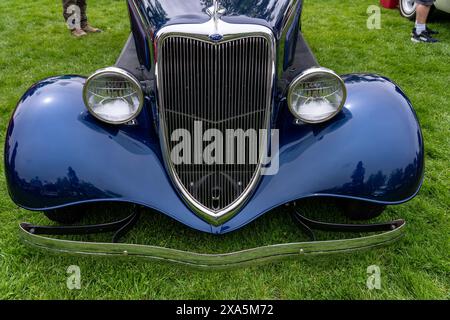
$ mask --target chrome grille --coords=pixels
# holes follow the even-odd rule
[[[159,44],[158,55],[158,72],[159,110],[165,137],[166,150],[168,154],[179,142],[171,141],[171,136],[174,130],[182,128],[190,132],[192,137],[190,143],[186,141],[186,147],[191,148],[193,164],[169,164],[176,182],[190,199],[213,213],[224,210],[245,195],[259,174],[261,155],[264,150],[258,150],[256,163],[250,163],[250,156],[247,142],[245,163],[238,163],[236,148],[232,163],[226,162],[228,149],[215,151],[214,155],[223,159],[226,163],[218,164],[195,163],[194,155],[195,151],[195,123],[201,122],[202,132],[212,129],[219,130],[223,135],[225,145],[226,129],[258,130],[267,129],[270,109],[273,71],[272,46],[268,39],[260,36],[244,37],[221,43],[212,43],[197,39],[180,36],[168,36]],[[202,142],[202,151],[211,142]],[[258,146],[262,141],[257,141]]]

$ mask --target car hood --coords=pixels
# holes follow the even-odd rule
[[[258,24],[267,26],[273,31],[275,35],[279,35],[283,27],[285,15],[296,5],[300,5],[303,0],[219,0],[220,5],[226,8],[226,13],[220,18],[228,23],[253,24]],[[210,16],[206,13],[206,9],[213,5],[213,0],[133,0],[139,3],[143,12],[154,32],[156,32],[164,26],[178,24],[193,24],[204,23],[210,20]]]

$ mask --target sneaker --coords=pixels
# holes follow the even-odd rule
[[[412,32],[411,41],[415,42],[416,43],[422,42],[427,43],[434,43],[439,42],[439,40],[432,38],[430,34],[426,31],[421,32],[423,33],[418,34],[416,33],[416,29],[414,28]]]
[[[427,25],[426,30],[426,32],[430,35],[435,35],[439,34],[439,32],[435,30],[430,29],[430,27],[429,29]]]
[[[75,29],[71,30],[71,33],[74,37],[79,38],[87,35],[87,33],[81,29]]]
[[[426,31],[429,35],[433,36],[431,35],[435,35],[439,34],[439,32],[435,30],[430,29],[427,25],[426,27]],[[415,29],[416,31],[415,26],[411,32],[411,37],[413,36]]]

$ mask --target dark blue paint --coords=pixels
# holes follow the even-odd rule
[[[136,8],[128,1],[128,9],[130,21],[130,25],[136,46],[136,50],[139,62],[149,70],[151,70],[153,64],[154,58],[150,52],[151,45],[153,39],[149,39],[149,34],[142,22]]]
[[[293,22],[290,26],[286,34],[286,39],[284,39],[285,43],[284,48],[284,62],[283,69],[285,70],[291,65],[293,60],[295,56],[295,52],[299,31],[300,33],[300,22],[302,7],[302,1],[299,1],[296,8],[296,12],[295,17]]]
[[[134,0],[139,3],[149,23],[152,27],[152,31],[156,33],[162,26],[177,24],[204,23],[210,20],[210,16],[206,13],[206,9],[213,5],[213,0]],[[280,35],[284,17],[291,0],[279,0],[275,1],[269,0],[220,0],[220,5],[226,8],[226,13],[220,19],[230,23],[258,23],[266,26],[272,29],[276,35]]]
[[[205,23],[212,18],[205,11],[213,4],[213,0],[128,0],[128,4],[132,31],[135,39],[138,55],[141,62],[149,71],[152,66],[150,62],[157,60],[148,49],[155,46],[154,41],[155,36],[162,27],[179,24],[198,24]],[[221,0],[220,4],[226,8],[226,12],[221,18],[224,22],[239,24],[259,24],[267,27],[272,30],[277,40],[284,42],[285,50],[285,68],[292,61],[295,50],[303,0],[299,0],[294,10],[293,24],[287,26],[287,34],[283,36],[283,30],[286,18],[289,14],[289,7],[291,0],[279,0],[275,1],[269,0]],[[132,3],[137,5],[146,23],[141,21],[137,11]],[[219,35],[212,35],[212,41],[220,41]],[[155,49],[154,54],[158,54]]]
[[[283,99],[280,103],[280,114],[277,126],[280,130],[280,169],[277,175],[263,177],[253,196],[237,216],[219,227],[212,227],[190,211],[174,189],[163,165],[159,143],[150,118],[151,102],[148,98],[143,113],[138,117],[139,126],[111,126],[98,121],[88,114],[82,100],[82,89],[85,79],[77,76],[66,76],[47,79],[31,87],[21,99],[14,113],[7,132],[5,152],[5,169],[10,195],[18,205],[33,210],[41,210],[94,201],[122,201],[140,204],[156,209],[191,227],[205,232],[224,233],[240,228],[272,208],[300,198],[325,195],[358,199],[387,204],[399,204],[412,198],[420,188],[424,167],[423,139],[417,119],[408,99],[398,87],[387,79],[378,76],[353,74],[344,77],[348,90],[348,99],[344,109],[336,118],[322,125],[296,125]]]

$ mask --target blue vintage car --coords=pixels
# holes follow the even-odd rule
[[[164,248],[118,243],[87,243],[56,239],[42,235],[119,231],[114,240],[137,220],[137,214],[118,222],[103,225],[49,227],[21,224],[22,237],[28,243],[55,251],[70,253],[137,256],[174,261],[200,266],[219,267],[311,253],[339,252],[377,246],[398,239],[404,230],[404,220],[367,225],[323,223],[304,218],[293,204],[298,200],[312,197],[335,198],[351,219],[368,219],[378,216],[387,205],[397,205],[412,199],[420,188],[424,170],[424,147],[420,126],[410,101],[397,85],[385,77],[373,74],[354,74],[338,75],[318,63],[301,33],[302,0],[257,1],[237,0],[127,0],[131,27],[131,35],[115,65],[99,70],[88,77],[69,75],[51,77],[33,85],[20,100],[10,122],[6,137],[5,168],[10,196],[15,203],[25,209],[44,212],[51,220],[71,224],[81,217],[85,204],[113,202],[130,203],[158,211],[198,231],[219,234],[235,231],[275,208],[289,204],[299,225],[310,233],[311,228],[350,231],[385,231],[369,236],[344,240],[283,244],[218,255],[209,255]],[[209,150],[211,158],[222,161],[205,162],[203,156],[212,140],[234,131],[237,144],[229,148],[228,139],[224,149]],[[246,132],[265,132],[252,139]],[[175,149],[182,161],[172,158]],[[182,141],[180,137],[185,133],[193,135]],[[256,144],[256,158],[249,153]],[[239,149],[245,153],[239,159]]]

